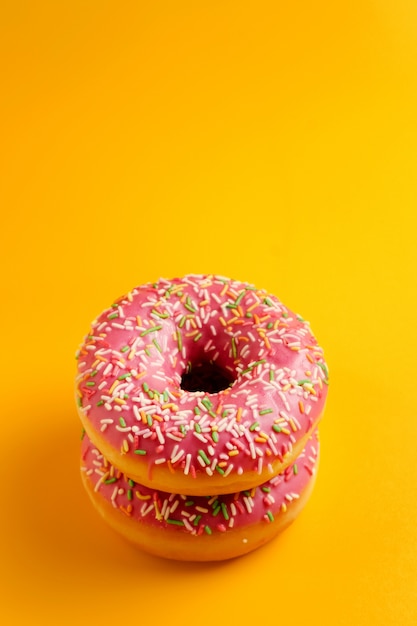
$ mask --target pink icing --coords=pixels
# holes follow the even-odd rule
[[[166,466],[194,479],[202,472],[217,478],[255,470],[259,475],[276,459],[283,460],[297,442],[308,436],[316,426],[323,410],[327,392],[328,374],[322,351],[306,322],[287,308],[274,296],[244,283],[213,275],[190,275],[135,288],[102,313],[94,322],[78,353],[77,400],[82,421],[101,434],[118,454],[117,465],[123,466],[124,454],[140,463],[148,462],[150,484],[153,465]],[[195,370],[202,363],[214,364],[231,379],[231,386],[219,391],[187,391],[181,387],[182,377],[190,368]]]
[[[218,496],[189,496],[165,493],[134,483],[108,462],[86,436],[83,438],[81,455],[82,461],[81,466],[96,493],[126,515],[147,525],[159,526],[172,531],[179,530],[193,535],[223,533],[233,528],[245,527],[260,522],[271,523],[279,516],[284,515],[292,502],[300,497],[316,472],[319,449],[318,434],[316,430],[308,441],[303,451],[285,471],[263,484],[246,491]]]

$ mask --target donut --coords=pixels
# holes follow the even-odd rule
[[[305,320],[292,312],[274,296],[249,284],[215,275],[187,275],[181,278],[165,279],[139,286],[117,300],[94,321],[77,354],[76,399],[81,422],[90,439],[109,461],[139,484],[170,493],[202,495],[233,493],[254,487],[283,472],[300,454],[322,416],[328,389],[328,371],[322,350]]]
[[[146,552],[162,557],[185,561],[217,561],[241,556],[263,545],[272,539],[292,523],[306,503],[313,487],[318,459],[319,447],[318,435],[316,430],[308,440],[305,448],[293,463],[288,466],[285,471],[259,486],[240,492],[215,496],[189,496],[163,492],[136,483],[112,465],[91,442],[86,435],[83,439],[81,453],[81,473],[84,486],[95,508],[106,522],[123,537]]]

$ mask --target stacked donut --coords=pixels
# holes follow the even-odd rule
[[[78,353],[77,405],[84,431],[81,454],[82,479],[91,500],[106,521],[123,536],[150,553],[174,559],[203,561],[227,559],[247,553],[268,541],[292,522],[307,501],[314,483],[319,449],[317,426],[322,415],[328,388],[328,371],[322,352],[307,323],[284,306],[276,297],[245,283],[214,275],[191,275],[139,286],[115,302],[95,320]]]

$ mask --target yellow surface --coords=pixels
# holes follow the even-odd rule
[[[5,624],[199,624],[415,625],[417,621],[417,404],[416,400],[417,184],[417,5],[414,0],[300,0],[296,2],[175,2],[41,1],[5,0],[0,9],[1,96],[0,101],[1,136],[0,177],[2,281],[1,331],[2,465],[0,621]],[[275,542],[240,560],[206,566],[165,562],[133,550],[103,525],[84,494],[78,474],[79,426],[73,402],[74,353],[94,316],[134,284],[189,272],[218,272],[265,287],[306,318],[326,350],[331,372],[330,398],[321,430],[322,460],[315,492],[299,520]]]

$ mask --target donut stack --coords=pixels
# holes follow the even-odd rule
[[[274,537],[294,520],[311,494],[317,467],[319,446],[317,427],[323,413],[328,387],[328,371],[322,352],[306,321],[286,308],[276,297],[254,286],[217,275],[191,275],[138,286],[115,302],[94,321],[77,354],[76,402],[83,429],[81,468],[82,481],[95,507],[106,521],[123,536],[147,552],[172,559],[201,561],[229,559],[250,552]]]

